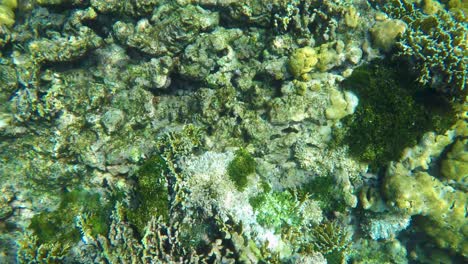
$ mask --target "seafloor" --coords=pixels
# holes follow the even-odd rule
[[[356,264],[413,263],[468,263],[468,103],[467,67],[468,55],[468,0],[269,0],[0,0],[0,263],[352,263]]]

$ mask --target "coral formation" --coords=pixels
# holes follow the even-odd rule
[[[449,249],[466,257],[468,246],[465,238],[467,234],[466,204],[468,200],[463,184],[450,186],[447,182],[438,179],[429,173],[431,158],[439,155],[456,140],[457,136],[465,137],[467,133],[466,117],[462,117],[447,133],[437,136],[429,135],[423,140],[425,152],[416,150],[422,146],[417,146],[412,150],[407,150],[400,162],[394,163],[388,169],[383,187],[388,204],[402,213],[412,216],[421,216],[423,220],[419,221],[419,225],[435,242],[439,247]],[[419,168],[423,170],[414,172],[414,168]],[[409,162],[412,160],[421,160],[418,162]],[[455,151],[457,143],[455,143]]]
[[[445,159],[442,161],[441,168],[441,172],[444,178],[458,182],[458,183],[466,185],[468,182],[468,153],[467,148],[468,144],[468,140],[464,139],[459,139],[453,144],[452,148]]]
[[[315,65],[317,64],[318,60],[316,52],[313,48],[309,47],[306,47],[295,50],[291,55],[289,60],[289,64],[290,68],[292,74],[297,78],[307,79],[306,74],[312,71]]]
[[[386,263],[384,264],[399,263],[404,264],[408,263],[407,254],[407,250],[398,240],[378,241],[361,239],[355,244],[355,248],[353,248],[350,260],[352,263],[363,264],[379,264]]]
[[[1,1],[0,2],[0,27],[4,25],[8,27],[11,27],[15,22],[15,17],[14,10],[16,9],[17,5],[17,1],[15,0],[3,0]]]
[[[347,252],[349,248],[351,237],[347,230],[342,227],[336,222],[328,222],[316,227],[313,231],[313,245],[316,251],[317,250],[323,253],[329,263],[341,263],[345,261]]]
[[[446,93],[457,100],[464,101],[467,94],[468,89],[466,89],[467,81],[468,48],[466,24],[458,19],[450,12],[442,8],[437,8],[437,11],[424,12],[423,10],[427,8],[428,4],[439,3],[436,1],[423,1],[425,2],[423,7],[405,0],[395,0],[388,3],[384,8],[385,12],[395,19],[399,19],[407,24],[407,29],[403,34],[400,40],[397,44],[398,51],[397,56],[405,58],[414,63],[416,68],[419,72],[418,80],[424,84],[428,84],[438,90]]]
[[[387,52],[394,46],[396,42],[398,37],[406,31],[406,25],[403,21],[395,19],[391,20],[378,21],[371,30],[371,34],[372,34],[375,45],[383,50]]]
[[[219,23],[219,14],[216,12],[211,12],[196,6],[190,5],[183,7],[176,8],[171,5],[158,8],[158,12],[153,15],[151,21],[144,19],[141,20],[135,25],[121,21],[116,22],[113,26],[113,31],[118,41],[130,47],[137,48],[146,53],[152,55],[175,54],[179,53],[200,34],[213,28]]]
[[[446,186],[438,180],[425,172],[420,172],[410,176],[407,171],[397,166],[389,171],[384,184],[384,192],[387,198],[391,203],[405,214],[414,215],[422,215],[427,217],[422,225],[427,234],[434,238],[437,244],[444,248],[449,248],[465,256],[468,255],[468,245],[465,238],[467,236],[465,212],[466,202],[468,199],[467,194],[461,191],[455,190],[449,186]]]

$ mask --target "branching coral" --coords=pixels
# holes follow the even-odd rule
[[[345,259],[349,249],[351,237],[350,233],[336,222],[328,222],[318,226],[314,229],[312,234],[313,238],[313,242],[314,248],[323,254],[327,259],[329,263],[342,263]]]
[[[419,72],[419,81],[424,84],[429,84],[436,89],[456,98],[463,101],[468,93],[467,83],[468,45],[467,37],[468,31],[465,23],[456,19],[452,13],[443,9],[437,11],[430,14],[425,14],[422,9],[409,1],[403,0],[394,0],[387,4],[383,9],[392,17],[404,21],[407,25],[407,29],[400,40],[397,44],[398,51],[397,56],[406,58],[414,63]]]
[[[24,264],[29,263],[63,263],[66,258],[66,255],[70,248],[68,244],[63,244],[56,242],[47,243],[41,244],[36,236],[28,234],[19,242],[19,250],[17,258],[18,263]]]

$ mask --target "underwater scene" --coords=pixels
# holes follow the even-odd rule
[[[0,264],[20,263],[129,264],[147,263],[374,264],[468,264],[468,0],[11,0],[0,0]]]

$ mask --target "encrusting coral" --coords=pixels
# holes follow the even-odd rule
[[[455,141],[454,145],[451,150],[453,153],[448,155],[449,160],[457,157],[458,151],[463,151],[458,140],[456,142],[457,137],[466,137],[468,130],[465,115],[452,128],[444,134],[438,135],[428,134],[422,141],[421,145],[405,151],[405,154],[400,161],[390,165],[384,180],[383,191],[389,205],[400,212],[410,216],[423,216],[419,224],[424,231],[432,238],[439,247],[449,249],[464,256],[468,256],[468,244],[465,238],[468,234],[466,212],[468,198],[463,177],[459,178],[455,177],[451,180],[460,180],[459,185],[438,179],[429,173],[431,158],[439,155]],[[442,175],[447,176],[446,168],[442,168]],[[422,147],[426,151],[417,151]],[[420,171],[413,170],[420,167]]]
[[[458,139],[453,145],[448,153],[446,158],[442,160],[441,169],[441,174],[447,179],[453,180],[463,185],[467,186],[468,182],[468,139]]]

